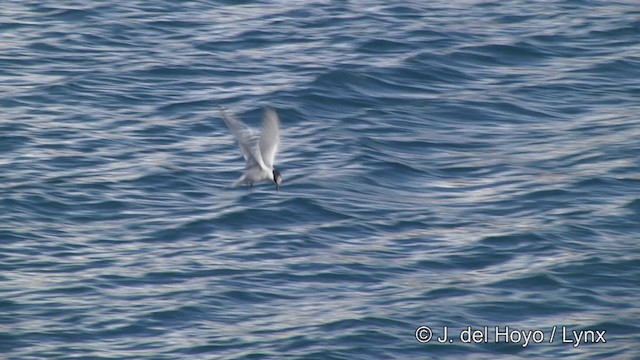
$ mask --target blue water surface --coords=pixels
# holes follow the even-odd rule
[[[4,359],[389,359],[635,358],[640,341],[640,7],[636,1],[353,1],[32,1],[4,1],[0,14],[0,353]],[[259,127],[262,107],[273,106],[280,116],[282,141],[277,164],[285,179],[280,193],[270,184],[230,188],[243,171],[244,158],[217,110],[223,105],[253,127]],[[527,343],[519,337],[494,337],[497,330],[537,335]],[[480,330],[477,342],[464,336]],[[446,326],[450,338],[438,343]],[[579,345],[573,332],[586,334]]]

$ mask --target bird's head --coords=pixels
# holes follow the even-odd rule
[[[273,180],[276,186],[276,190],[279,191],[280,185],[282,184],[283,180],[283,178],[278,170],[274,169],[273,172]]]

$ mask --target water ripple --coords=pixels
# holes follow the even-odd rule
[[[640,257],[635,236],[640,230],[638,79],[640,56],[638,10],[629,2],[597,3],[563,0],[552,2],[414,2],[382,4],[364,0],[338,4],[319,0],[297,4],[215,1],[170,3],[8,2],[0,15],[0,68],[3,118],[0,122],[0,282],[0,348],[7,359],[62,358],[346,358],[467,357],[632,358],[640,337],[637,306]],[[260,126],[260,106],[275,106],[282,121],[282,147],[277,163],[286,181],[278,194],[270,183],[230,189],[245,161],[216,109],[225,105],[252,126]],[[413,333],[420,324],[459,332],[467,327],[498,326],[548,331],[555,325],[579,329],[607,329],[607,343],[576,347],[565,344],[451,344],[417,343]]]

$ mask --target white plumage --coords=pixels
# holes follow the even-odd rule
[[[283,180],[281,174],[274,168],[275,158],[278,149],[279,141],[279,119],[274,109],[266,108],[263,113],[263,122],[261,134],[248,127],[234,116],[221,108],[221,113],[225,122],[233,134],[240,147],[246,161],[245,172],[234,184],[234,186],[243,183],[250,185],[263,181],[272,181],[276,186],[278,192]]]

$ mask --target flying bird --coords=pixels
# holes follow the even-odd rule
[[[244,157],[246,161],[245,172],[239,179],[234,182],[233,186],[243,183],[251,186],[255,183],[263,181],[270,181],[274,183],[278,192],[283,180],[283,178],[278,170],[274,169],[274,163],[279,144],[279,120],[275,110],[266,107],[263,112],[263,123],[261,133],[248,127],[223,108],[220,109],[222,117],[234,136],[239,145]]]

